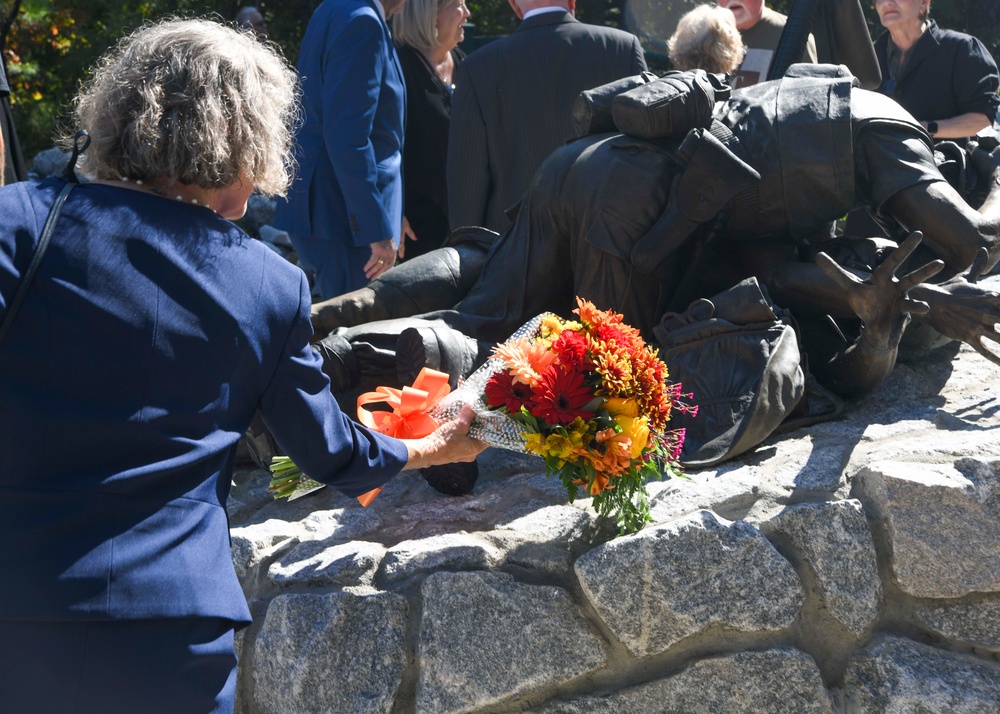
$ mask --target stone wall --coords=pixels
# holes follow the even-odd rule
[[[541,712],[549,714],[596,712],[1000,712],[1000,370],[970,350],[952,345],[909,358],[872,396],[850,405],[843,419],[773,438],[739,461],[680,480],[650,483],[654,523],[635,535],[614,539],[608,524],[599,523],[583,498],[570,505],[559,482],[545,479],[538,460],[492,449],[480,456],[481,478],[473,494],[456,499],[438,495],[414,472],[395,479],[367,510],[328,488],[292,502],[272,502],[265,492],[268,475],[260,471],[239,472],[230,507],[235,561],[255,620],[237,639],[241,659],[238,711],[244,714],[326,712]]]

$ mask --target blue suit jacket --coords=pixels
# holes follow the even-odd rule
[[[353,497],[385,482],[401,469],[406,460],[405,445],[352,423],[338,408],[310,340],[310,296],[303,272],[207,209],[121,188],[91,184],[78,187],[70,195],[35,280],[0,350],[0,556],[8,573],[0,579],[0,613],[7,619],[49,620],[209,616],[248,621],[249,614],[232,565],[225,508],[237,442],[258,408],[281,446],[308,473]],[[22,183],[0,188],[0,321],[4,316],[61,182]]]
[[[297,135],[298,176],[286,201],[279,201],[275,226],[293,233],[361,248],[391,237],[399,239],[403,196],[401,166],[405,113],[405,89],[403,76],[389,32],[376,0],[325,0],[311,17],[304,37],[297,67],[302,80],[304,121]]]

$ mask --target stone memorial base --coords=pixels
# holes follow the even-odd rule
[[[487,713],[528,711],[549,714],[604,712],[1000,712],[1000,370],[965,346],[952,345],[906,358],[874,394],[850,404],[840,420],[773,437],[748,456],[683,480],[649,483],[654,522],[637,534],[615,539],[613,524],[599,523],[584,497],[570,505],[560,482],[546,479],[541,459],[489,449],[480,458],[480,479],[472,495],[456,498],[439,495],[414,471],[393,480],[368,509],[328,488],[292,502],[274,502],[266,492],[268,474],[261,470],[238,471],[230,505],[233,558],[255,619],[236,639],[240,663],[238,711],[244,714],[302,714],[310,712]]]

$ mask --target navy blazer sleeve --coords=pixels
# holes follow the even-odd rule
[[[349,496],[356,496],[382,485],[401,471],[407,460],[407,449],[402,442],[375,432],[352,421],[339,408],[330,391],[329,380],[322,371],[320,357],[309,343],[312,332],[310,321],[310,293],[304,274],[300,273],[299,306],[274,373],[260,400],[260,410],[276,441],[304,472],[317,481],[330,484]]]

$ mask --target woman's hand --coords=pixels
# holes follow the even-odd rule
[[[364,271],[367,279],[372,280],[388,270],[394,265],[395,261],[396,250],[392,237],[382,241],[376,242],[371,244],[372,255],[364,266]]]
[[[468,436],[468,431],[475,414],[471,407],[465,406],[455,419],[445,423],[429,435],[420,439],[403,440],[408,450],[408,460],[405,469],[418,469],[456,462],[471,462],[487,447],[486,443]]]

